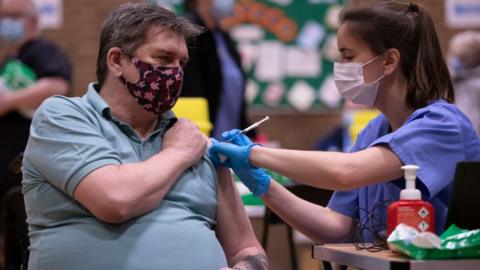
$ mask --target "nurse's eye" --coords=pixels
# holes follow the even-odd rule
[[[350,56],[341,56],[340,61],[341,62],[350,62],[352,61],[354,57]]]

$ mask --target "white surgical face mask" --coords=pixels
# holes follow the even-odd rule
[[[374,105],[378,92],[380,81],[384,76],[384,75],[368,85],[364,81],[364,74],[363,70],[365,66],[376,60],[380,56],[378,56],[364,64],[357,63],[353,62],[347,63],[334,62],[334,80],[337,88],[341,96],[350,101],[356,104],[364,105],[370,107]]]

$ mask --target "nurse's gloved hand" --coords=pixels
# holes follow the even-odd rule
[[[237,129],[232,129],[234,130],[226,131],[221,134],[223,141],[227,141],[235,144],[241,146],[249,145],[252,144],[251,140],[243,133],[241,133],[241,131]]]
[[[244,146],[251,145],[252,143],[250,139],[245,135],[241,133],[240,135],[241,131],[237,129],[231,129],[233,130],[223,132],[221,136],[222,136],[222,141],[232,143],[239,146]],[[215,167],[231,167],[228,162],[228,158],[222,155],[217,155],[210,151],[210,146],[207,152],[210,159]],[[215,142],[220,142],[214,138],[210,138],[212,144]]]
[[[235,173],[239,178],[255,196],[261,197],[268,192],[270,181],[270,177],[264,169],[255,167],[250,164],[249,158],[252,148],[257,145],[251,143],[247,145],[240,146],[230,143],[216,142],[212,140],[212,145],[208,152],[214,155],[222,155],[227,157],[225,164],[232,168]]]
[[[222,156],[222,157],[215,153],[211,150],[214,143],[218,143],[219,141],[214,138],[210,138],[211,143],[210,146],[207,151],[207,155],[208,157],[212,162],[215,167],[231,167],[228,163],[228,159],[224,156]]]

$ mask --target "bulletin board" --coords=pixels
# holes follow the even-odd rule
[[[234,14],[222,22],[229,31],[236,42],[241,55],[243,68],[247,74],[246,91],[246,98],[250,108],[259,109],[292,109],[300,111],[306,111],[327,108],[338,108],[341,101],[333,81],[333,62],[339,57],[336,42],[336,31],[338,27],[338,15],[347,0],[237,0],[235,5]],[[169,5],[181,14],[183,11],[183,0],[156,0],[159,5]]]

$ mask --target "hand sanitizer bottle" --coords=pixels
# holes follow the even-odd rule
[[[389,236],[398,224],[403,223],[416,229],[420,232],[429,231],[433,233],[435,229],[434,216],[434,210],[431,204],[421,199],[421,191],[415,188],[416,172],[420,167],[413,165],[406,165],[401,167],[404,171],[404,177],[406,181],[406,188],[401,191],[400,196],[400,200],[389,205],[387,212],[387,233]]]

